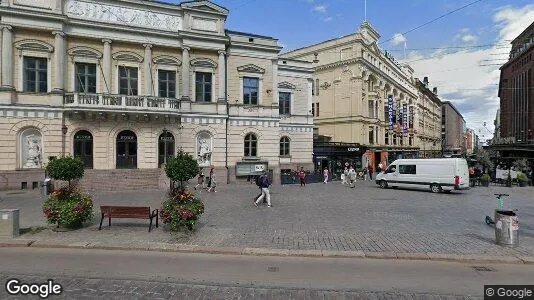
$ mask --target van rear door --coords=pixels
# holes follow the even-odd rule
[[[464,159],[457,159],[455,176],[457,176],[458,180],[455,179],[455,189],[468,189],[469,187],[469,174],[467,161]]]

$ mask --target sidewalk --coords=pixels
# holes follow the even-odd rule
[[[403,259],[441,260],[518,263],[534,263],[534,202],[531,197],[534,188],[506,189],[513,197],[511,205],[519,209],[520,221],[520,246],[516,248],[495,246],[493,229],[483,223],[484,216],[493,210],[495,204],[491,196],[503,188],[478,188],[462,193],[448,195],[409,190],[380,190],[370,182],[360,182],[355,190],[336,184],[316,184],[301,188],[297,186],[277,186],[272,189],[273,208],[262,207],[257,208],[252,205],[252,199],[257,193],[257,188],[251,184],[240,184],[220,187],[217,193],[200,193],[207,207],[197,231],[192,234],[166,232],[163,227],[148,232],[148,220],[113,220],[111,227],[104,226],[102,230],[98,230],[99,217],[97,212],[91,226],[76,231],[56,232],[53,227],[44,223],[41,208],[44,197],[35,192],[18,194],[0,193],[0,208],[21,208],[21,228],[35,227],[15,239],[0,240],[0,246],[61,247],[219,253],[247,255],[282,255]],[[95,209],[102,204],[149,205],[153,208],[159,208],[164,197],[165,191],[145,191],[132,193],[110,193],[94,195]]]

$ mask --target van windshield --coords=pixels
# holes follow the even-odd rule
[[[395,172],[396,168],[396,166],[394,165],[390,165],[387,170],[386,173],[391,173]]]

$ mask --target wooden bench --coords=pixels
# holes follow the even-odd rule
[[[150,219],[149,232],[151,231],[153,219],[155,216],[156,220],[155,226],[158,228],[158,208],[151,212],[149,207],[118,206],[100,206],[102,218],[100,223],[99,230],[101,230],[102,225],[104,217],[108,217],[108,226],[111,226],[111,218],[121,218],[144,219]]]

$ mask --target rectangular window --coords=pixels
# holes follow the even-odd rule
[[[48,91],[47,80],[47,58],[24,57],[23,63],[24,67],[23,80],[23,88],[24,92],[34,92],[45,93]]]
[[[312,116],[315,116],[315,103],[312,103]]]
[[[368,103],[368,117],[370,118],[374,118],[375,113],[374,112],[374,100],[369,100]]]
[[[96,64],[84,63],[75,63],[75,91],[82,93],[96,93]]]
[[[320,83],[319,79],[316,79],[315,87],[316,91],[315,95],[316,94],[318,97],[319,95],[319,87],[320,89],[319,85],[319,81]]]
[[[387,131],[384,136],[385,140],[385,145],[389,145],[389,134]]]
[[[369,144],[372,145],[374,144],[374,128],[375,127],[371,126],[369,128]]]
[[[413,136],[410,136],[409,139],[409,146],[413,146]]]
[[[243,101],[244,105],[258,105],[259,83],[259,78],[243,77]]]
[[[313,80],[311,81],[312,85],[312,89],[311,87],[312,91],[312,96],[315,95],[315,81]]]
[[[159,95],[160,97],[171,98],[176,98],[176,71],[158,70],[158,83]]]
[[[316,103],[316,115],[314,116],[319,117],[319,103]]]
[[[279,115],[290,115],[290,104],[291,94],[287,92],[280,92],[279,95]]]
[[[129,67],[119,66],[119,94],[124,95],[138,95],[138,68],[134,67]]]
[[[402,174],[416,174],[416,165],[399,165],[399,173]]]
[[[212,74],[203,72],[195,72],[195,98],[197,102],[212,102]]]

